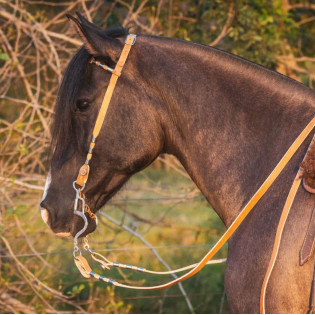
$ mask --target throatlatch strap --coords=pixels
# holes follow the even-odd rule
[[[136,39],[136,35],[129,34],[125,40],[125,44],[119,59],[111,76],[101,107],[99,112],[97,118],[93,131],[93,134],[86,160],[84,165],[81,166],[76,182],[79,186],[83,187],[88,179],[89,171],[89,162],[92,157],[92,152],[95,146],[95,142],[100,132],[102,126],[110,103],[117,81],[121,74],[121,72],[124,66],[128,56],[131,48],[134,44]]]

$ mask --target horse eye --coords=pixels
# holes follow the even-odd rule
[[[85,111],[90,107],[90,103],[86,100],[78,100],[76,106],[77,104],[77,108],[81,111]]]

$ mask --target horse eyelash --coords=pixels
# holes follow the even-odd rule
[[[86,112],[91,106],[91,102],[89,100],[85,99],[79,99],[76,101],[75,108],[75,112]],[[85,102],[89,104],[85,107],[81,108],[80,107],[79,105],[78,105],[81,101],[82,104]]]

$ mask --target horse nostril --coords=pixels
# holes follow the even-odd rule
[[[42,199],[40,203],[40,208],[42,209],[46,209],[47,208],[45,204],[45,199]]]
[[[46,209],[42,208],[41,209],[41,216],[44,222],[48,225],[49,215],[49,213]]]

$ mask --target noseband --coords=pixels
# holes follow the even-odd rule
[[[116,83],[121,74],[131,48],[136,43],[136,35],[129,34],[125,40],[125,44],[117,64],[114,69],[107,66],[92,58],[90,62],[112,73],[109,84],[104,97],[93,131],[92,138],[85,163],[81,166],[76,181],[73,182],[73,187],[76,193],[74,205],[74,214],[80,216],[84,222],[84,227],[74,236],[74,247],[73,254],[76,265],[83,276],[87,278],[92,277],[105,282],[118,286],[126,288],[142,290],[155,290],[167,288],[192,276],[201,270],[205,265],[223,262],[226,259],[220,260],[210,260],[222,247],[234,233],[250,212],[276,179],[307,137],[315,127],[315,119],[314,117],[297,138],[264,182],[242,210],[219,240],[204,257],[199,263],[182,268],[165,272],[156,272],[148,270],[144,268],[112,262],[100,254],[91,250],[85,237],[84,242],[84,249],[91,254],[92,259],[100,263],[104,269],[108,269],[112,267],[124,268],[151,274],[168,274],[191,270],[172,281],[161,285],[149,287],[139,287],[122,284],[116,281],[93,272],[87,261],[82,255],[81,251],[78,244],[78,238],[87,230],[88,224],[87,213],[92,220],[97,218],[91,211],[85,201],[83,192],[88,178],[90,169],[89,164],[96,141],[105,118]],[[301,170],[299,170],[288,195],[279,223],[275,240],[274,247],[266,275],[262,286],[260,300],[260,309],[261,313],[265,313],[265,304],[264,306],[266,288],[277,256],[283,230],[285,223],[301,181]]]

